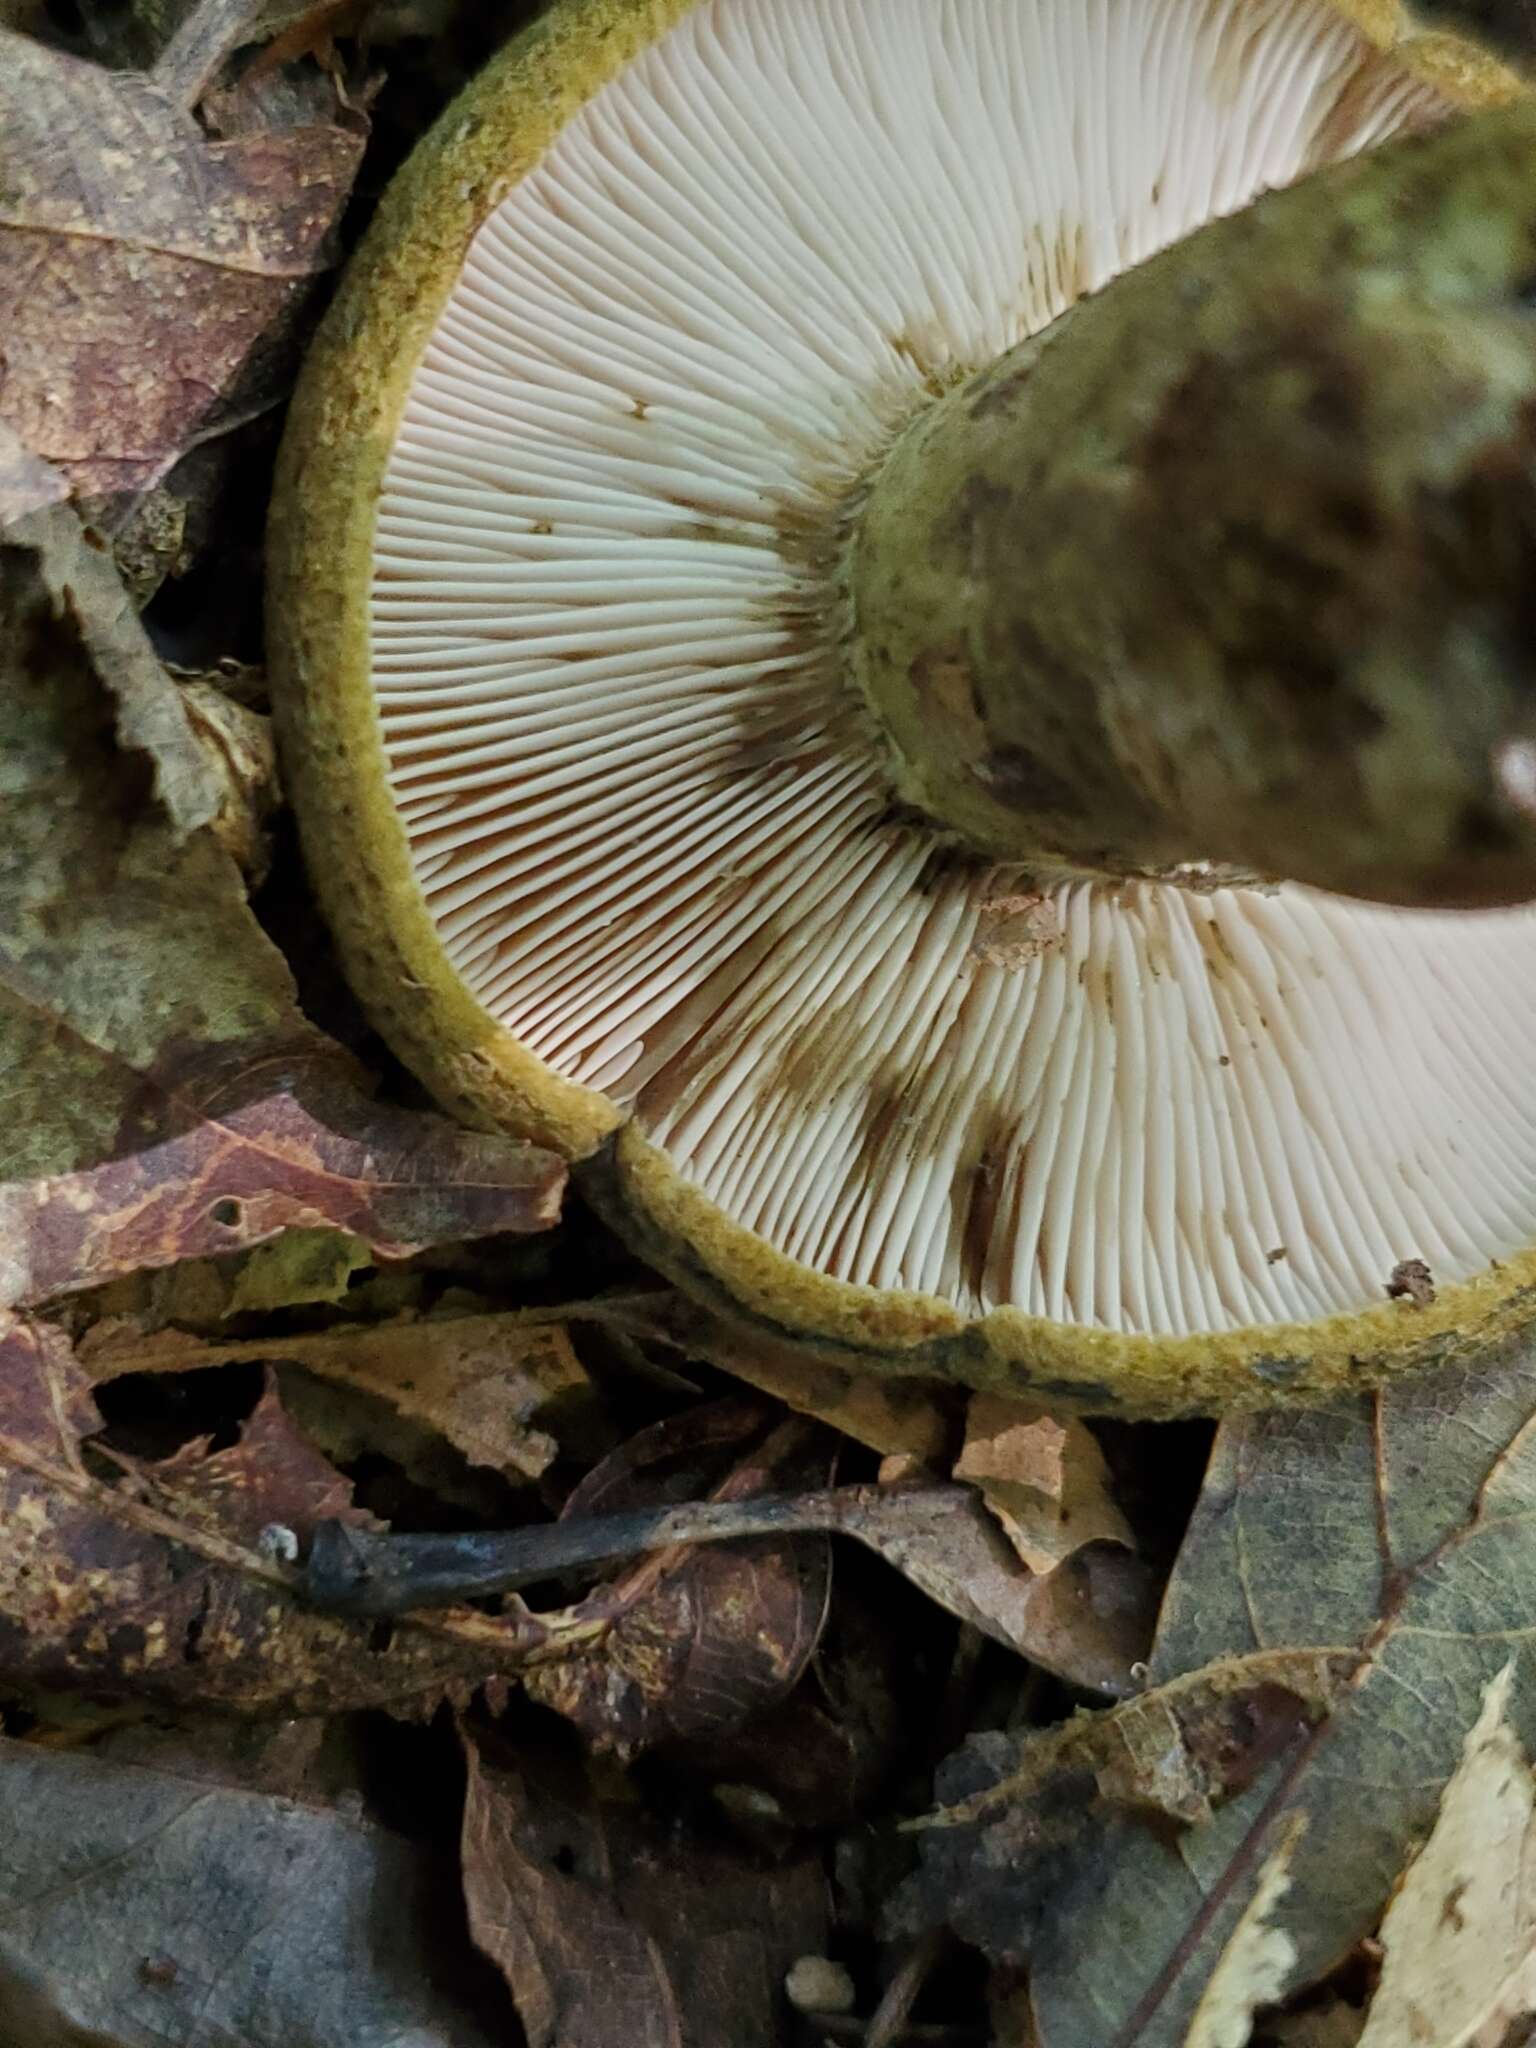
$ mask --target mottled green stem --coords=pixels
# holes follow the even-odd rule
[[[971,844],[999,857],[1115,874],[1176,872],[1197,863],[1404,903],[1475,904],[1536,898],[1536,108],[1524,105],[1468,118],[1266,197],[1124,276],[934,405],[906,429],[873,479],[849,557],[858,677],[889,739],[899,794]]]

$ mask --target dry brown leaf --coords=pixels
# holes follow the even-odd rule
[[[952,1475],[976,1485],[1023,1562],[1034,1572],[1046,1574],[1088,1542],[1107,1541],[1134,1547],[1130,1526],[1113,1500],[1107,1463],[1093,1434],[1079,1419],[1054,1419],[1035,1405],[992,1394],[973,1394],[968,1405],[963,1446]]]
[[[107,71],[0,28],[0,132],[5,138],[5,179],[0,201],[0,325],[7,342],[0,411],[32,452],[57,465],[77,494],[140,493],[154,484],[191,443],[270,403],[281,384],[275,372],[307,293],[331,262],[330,233],[356,172],[366,130],[356,114],[336,104],[330,121],[304,128],[212,140],[192,116],[210,61],[184,30],[151,75]]]
[[[1183,2048],[1247,2048],[1258,2008],[1276,2001],[1296,1956],[1295,1944],[1285,1932],[1272,1925],[1274,1911],[1288,1887],[1291,1860],[1305,1823],[1295,1816],[1281,1841],[1265,1860],[1249,1900],[1210,1977],[1195,2014]]]
[[[1456,1770],[1444,1789],[1434,1830],[1408,1870],[1383,1922],[1379,1936],[1386,1955],[1359,2048],[1502,2048],[1517,2023],[1536,2013],[1536,1785],[1525,1749],[1508,1719],[1514,1667],[1511,1662],[1490,1682]]]
[[[663,1741],[716,1735],[783,1700],[802,1676],[824,1627],[831,1586],[831,1556],[825,1536],[805,1535],[658,1551],[627,1566],[582,1605],[611,1619],[611,1627],[592,1648],[527,1676],[529,1694],[567,1717],[597,1746],[629,1755]],[[624,1512],[681,1498],[743,1499],[759,1492],[807,1489],[825,1482],[832,1461],[828,1445],[798,1421],[764,1436],[764,1411],[745,1402],[711,1404],[645,1430],[597,1466],[566,1503],[565,1517]],[[711,1490],[702,1479],[724,1449],[734,1454],[728,1476]]]
[[[68,499],[69,484],[59,471],[29,450],[9,426],[0,418],[0,530],[27,516],[44,512]]]
[[[592,1437],[591,1387],[563,1321],[534,1312],[496,1311],[475,1314],[410,1315],[382,1324],[336,1324],[327,1329],[255,1339],[217,1340],[169,1328],[145,1336],[132,1323],[107,1321],[95,1325],[80,1341],[80,1360],[97,1383],[126,1373],[180,1371],[243,1360],[298,1364],[315,1375],[375,1394],[402,1415],[442,1434],[472,1463],[487,1466],[514,1480],[539,1478],[548,1468],[569,1435],[580,1446]]]
[[[1108,1698],[1122,1698],[1134,1685],[1133,1671],[1148,1652],[1156,1610],[1156,1589],[1147,1568],[1120,1545],[1086,1545],[1044,1576],[1030,1572],[1004,1537],[978,1494],[969,1488],[897,1484],[856,1489],[838,1514],[836,1526],[877,1553],[936,1603],[990,1637],[1082,1689]]]
[[[538,1150],[368,1102],[353,1064],[299,1015],[287,966],[252,918],[234,866],[201,824],[218,812],[218,792],[177,690],[157,665],[108,560],[86,544],[69,509],[57,505],[0,533],[0,754],[7,766],[0,810],[0,1070],[7,1076],[7,1116],[0,1130],[0,1303],[35,1303],[153,1265],[249,1247],[288,1227],[329,1225],[365,1239],[378,1256],[400,1256],[431,1243],[547,1226],[556,1216],[564,1169]]]
[[[214,834],[253,889],[265,878],[271,859],[266,827],[279,801],[276,751],[270,718],[239,704],[209,682],[190,681],[179,684],[181,699],[195,735],[218,776],[220,804],[210,823]]]
[[[290,1533],[283,1546],[303,1545],[320,1518],[351,1515],[349,1485],[293,1428],[270,1388],[233,1447],[217,1452],[195,1443],[156,1465],[105,1459],[94,1441],[102,1427],[89,1387],[62,1334],[48,1326],[0,1313],[0,1670],[11,1685],[213,1703],[252,1712],[319,1712],[430,1701],[585,1639],[591,1627],[579,1617],[537,1622],[513,1604],[506,1620],[447,1614],[381,1632],[303,1610],[291,1594],[291,1573],[265,1533],[275,1526]]]
[[[10,690],[45,690],[56,680],[46,672],[53,661],[90,672],[111,700],[113,732],[124,752],[145,757],[152,776],[153,795],[174,833],[184,836],[217,817],[221,799],[220,776],[194,731],[181,691],[173,687],[152,648],[109,556],[65,502],[69,489],[60,472],[31,454],[0,416],[0,544],[13,551],[0,586],[0,613],[15,641],[0,656],[0,673]],[[12,745],[22,732],[19,716]]]
[[[546,1766],[524,1772],[471,1744],[463,1839],[464,1888],[472,1936],[505,1976],[531,2048],[781,2048],[786,2017],[779,1987],[797,1957],[825,1950],[829,1915],[820,1858],[814,1855],[764,1869],[701,1841],[651,1828],[632,1802],[604,1807],[578,1779]]]
[[[955,1398],[953,1390],[923,1379],[855,1373],[729,1325],[706,1308],[669,1289],[658,1289],[649,1295],[631,1297],[606,1319],[633,1336],[669,1346],[727,1372],[885,1456],[903,1456],[934,1469],[941,1469],[951,1435]]]

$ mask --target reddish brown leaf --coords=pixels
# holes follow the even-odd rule
[[[205,1702],[263,1712],[328,1712],[369,1705],[409,1705],[463,1689],[561,1646],[562,1623],[538,1624],[514,1604],[506,1622],[445,1615],[376,1635],[369,1627],[309,1613],[292,1598],[289,1570],[263,1533],[276,1525],[301,1545],[321,1517],[353,1515],[348,1484],[294,1429],[270,1387],[234,1447],[214,1452],[197,1443],[154,1465],[106,1459],[92,1443],[101,1426],[88,1383],[62,1334],[48,1326],[0,1314],[0,1671],[11,1685]]]
[[[734,1725],[784,1698],[801,1676],[816,1646],[827,1613],[831,1566],[826,1537],[812,1535],[666,1550],[639,1560],[583,1603],[585,1612],[610,1616],[613,1625],[595,1647],[528,1677],[528,1691],[569,1718],[600,1746],[631,1754],[665,1739],[710,1734]],[[598,1466],[566,1504],[567,1516],[613,1513],[710,1492],[700,1478],[700,1453],[762,1432],[761,1412],[744,1403],[722,1403],[649,1428]],[[808,1439],[808,1426],[796,1423],[746,1454],[710,1496],[726,1500],[822,1483],[831,1463],[825,1440]]]
[[[431,1243],[547,1227],[557,1220],[564,1174],[548,1154],[367,1101],[342,1080],[326,1049],[240,1062],[227,1077],[217,1056],[200,1076],[197,1048],[169,1048],[166,1063],[140,1076],[139,1115],[121,1133],[111,1155],[74,1174],[53,1175],[0,1192],[0,1239],[12,1249],[0,1273],[0,1298],[29,1303],[98,1284],[121,1273],[255,1244],[287,1227],[326,1224],[362,1237],[381,1258],[405,1256]]]
[[[604,1807],[581,1782],[545,1766],[527,1775],[472,1748],[463,1837],[464,1886],[472,1936],[505,1976],[532,2048],[780,2048],[787,2019],[778,1987],[797,1957],[824,1949],[828,1919],[825,1883],[817,1857],[762,1870],[711,1845],[652,1829],[632,1804]]]
[[[363,143],[363,124],[340,107],[327,125],[212,141],[179,95],[189,83],[182,63],[153,76],[108,72],[0,28],[0,132],[5,135],[6,177],[0,200],[0,331],[6,336],[0,410],[33,452],[56,464],[77,493],[138,492],[153,484],[195,439],[270,398],[273,360],[312,281],[330,262],[329,233],[353,180]],[[260,364],[261,391],[245,388],[246,372]]]

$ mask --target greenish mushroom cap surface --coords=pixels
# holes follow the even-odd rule
[[[1225,0],[563,0],[470,87],[392,186],[313,349],[288,428],[272,522],[269,629],[285,758],[313,878],[355,986],[400,1056],[466,1121],[518,1130],[573,1157],[592,1196],[654,1264],[757,1336],[879,1370],[934,1373],[1086,1407],[1161,1414],[1315,1396],[1447,1355],[1526,1315],[1536,1271],[1536,1064],[1520,1057],[1536,997],[1536,918],[1524,907],[1457,912],[1379,906],[1187,861],[1149,866],[1044,847],[978,850],[904,778],[860,676],[875,641],[848,569],[866,502],[900,437],[1035,335],[1068,350],[1074,305],[1259,194],[1516,92],[1509,75],[1460,41],[1411,35],[1395,5]],[[939,648],[926,684],[964,729],[969,656]],[[1168,560],[1199,560],[1199,503],[1180,503]],[[1517,734],[1500,767],[1510,806],[1526,801]],[[1051,791],[1008,786],[1011,808],[1048,812]]]

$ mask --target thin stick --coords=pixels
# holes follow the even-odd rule
[[[759,1495],[739,1500],[718,1500],[549,1523],[512,1531],[410,1534],[378,1533],[333,1520],[318,1524],[300,1581],[300,1595],[313,1607],[334,1613],[385,1618],[505,1592],[578,1568],[598,1567],[676,1545],[754,1537],[842,1531],[860,1539],[859,1518],[868,1511],[872,1488],[852,1486],[790,1495]],[[925,1501],[967,1494],[965,1487],[945,1485],[919,1489]]]
[[[866,2029],[865,2048],[891,2048],[906,2035],[913,2007],[927,1979],[951,1940],[946,1929],[934,1929],[919,1937],[894,1973]]]

